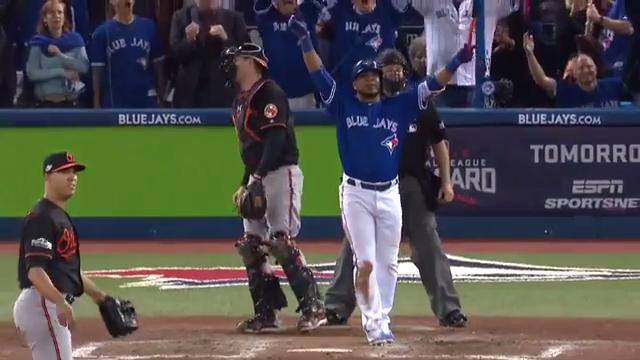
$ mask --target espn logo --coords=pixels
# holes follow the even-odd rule
[[[575,194],[623,194],[624,180],[573,180],[572,193]]]

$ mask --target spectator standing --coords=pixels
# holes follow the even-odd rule
[[[81,35],[85,42],[89,39],[90,29],[88,7],[87,0],[59,0],[65,4],[65,18],[69,25],[69,31],[75,32]],[[23,0],[21,5],[23,12],[17,15],[21,20],[19,26],[20,30],[18,39],[21,44],[27,44],[37,32],[40,25],[39,21],[41,9],[46,0]]]
[[[308,23],[313,24],[317,22],[320,13],[325,7],[322,1],[314,0],[304,0],[299,6],[297,0],[256,0],[254,10],[255,8],[258,29],[263,42],[263,47],[269,62],[269,75],[286,92],[291,110],[315,107],[315,94],[314,86],[304,63],[302,53],[292,54],[286,50],[294,48],[298,40],[288,29],[287,21],[298,10]],[[317,40],[315,32],[310,33],[312,43],[317,49]]]
[[[94,108],[150,108],[158,106],[163,89],[164,79],[162,62],[164,57],[155,23],[150,19],[134,15],[133,10],[133,0],[110,0],[110,4],[115,8],[115,19],[109,20],[97,28],[93,37],[91,56],[93,74]]]
[[[470,37],[475,38],[475,30],[472,26],[474,14],[474,5],[473,0],[413,0],[413,7],[421,13],[424,17],[427,52],[427,74],[433,74],[446,65],[459,49],[469,42]],[[472,61],[461,66],[443,93],[434,99],[436,105],[446,107],[471,107],[476,82],[475,57]],[[492,44],[496,26],[498,20],[507,16],[518,9],[517,0],[493,0],[484,2],[485,14],[485,47],[484,52],[488,71],[490,66]]]
[[[65,5],[62,1],[54,0],[49,0],[42,6],[38,29],[38,34],[34,36],[30,43],[28,60],[26,66],[26,73],[28,77],[34,84],[34,93],[37,107],[76,107],[79,94],[84,90],[84,85],[80,80],[80,75],[88,73],[89,67],[89,61],[86,51],[84,41],[78,33],[70,31],[68,22],[65,17]]]
[[[2,26],[0,26],[0,108],[12,107],[16,90],[16,73],[13,58],[13,47]]]
[[[351,73],[353,66],[362,59],[373,59],[382,50],[388,48],[394,48],[402,15],[407,12],[409,0],[333,0],[329,3],[328,16],[321,18],[320,23],[322,34],[332,41],[330,53],[330,66],[337,84],[344,87],[351,88],[352,84]]]
[[[609,11],[607,16],[602,16],[594,4],[589,4],[587,8],[587,19],[603,27],[600,37],[601,44],[604,51],[604,59],[614,75],[618,76],[622,73],[624,62],[630,49],[634,28],[627,16],[624,0],[615,0]]]
[[[533,36],[527,33],[523,36],[523,42],[530,71],[535,83],[546,91],[549,96],[556,98],[558,107],[568,108],[583,107],[618,108],[625,94],[625,90],[621,79],[617,78],[598,79],[596,66],[592,58],[585,54],[578,54],[574,61],[572,70],[575,83],[562,80],[556,80],[546,76],[534,53],[535,46]]]
[[[425,78],[426,74],[426,38],[423,34],[412,41],[408,48],[409,59],[411,66],[412,70],[409,76],[409,80],[412,85],[415,86]]]
[[[237,46],[250,41],[243,17],[237,12],[221,8],[218,0],[196,0],[196,4],[182,9],[175,13],[172,20],[170,43],[172,57],[178,68],[175,83],[175,93],[173,97],[174,107],[231,107],[234,95],[234,89],[226,87],[226,76],[220,66],[222,52],[226,47]]]

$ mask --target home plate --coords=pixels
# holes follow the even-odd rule
[[[352,349],[332,348],[304,348],[300,349],[291,349],[287,350],[287,352],[292,353],[307,353],[305,352],[314,353],[348,353],[353,351]]]

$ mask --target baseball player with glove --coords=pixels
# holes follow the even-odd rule
[[[373,60],[361,60],[352,68],[352,89],[348,91],[336,86],[336,82],[324,67],[310,40],[307,24],[298,14],[289,19],[289,28],[298,38],[307,68],[329,112],[336,122],[339,153],[344,172],[339,190],[343,227],[355,256],[355,292],[357,302],[362,314],[362,327],[368,343],[372,345],[381,345],[394,341],[390,316],[393,305],[398,272],[398,254],[401,235],[402,213],[398,188],[398,171],[400,163],[400,151],[412,123],[416,118],[418,109],[426,108],[433,91],[442,89],[462,62],[462,58],[457,58],[436,78],[429,78],[416,87],[392,97],[383,97],[381,92],[382,70],[378,63]]]
[[[21,291],[14,305],[14,322],[24,341],[30,347],[33,360],[72,360],[72,343],[71,334],[75,321],[72,305],[77,298],[86,292],[97,305],[108,331],[114,337],[130,334],[138,328],[136,311],[130,302],[113,298],[97,288],[94,282],[84,275],[80,267],[80,247],[78,234],[65,208],[67,202],[75,193],[78,178],[77,172],[84,170],[85,166],[75,161],[71,153],[63,152],[49,155],[43,163],[44,185],[44,196],[29,212],[23,221],[19,253],[18,281]]]
[[[247,270],[250,292],[254,306],[255,315],[237,326],[239,330],[253,333],[278,327],[278,311],[287,305],[286,298],[267,260],[270,253],[282,267],[298,301],[301,315],[297,325],[299,331],[306,332],[325,324],[326,320],[318,286],[312,272],[306,264],[304,256],[294,240],[300,229],[300,215],[303,175],[298,165],[298,153],[293,122],[286,94],[274,81],[264,78],[264,74],[268,68],[268,61],[261,47],[250,42],[237,48],[233,47],[224,50],[222,65],[229,79],[228,84],[235,82],[241,89],[233,104],[233,120],[240,146],[241,157],[245,166],[245,173],[240,187],[232,198],[243,218],[244,234],[235,244]]]
[[[403,232],[408,238],[412,249],[412,260],[418,269],[424,287],[429,297],[432,311],[440,321],[441,326],[450,327],[465,327],[467,319],[461,309],[460,300],[453,283],[449,262],[441,247],[441,243],[436,227],[435,210],[442,204],[452,201],[454,195],[449,174],[449,155],[446,132],[434,104],[430,101],[427,108],[419,112],[416,126],[411,126],[403,151],[399,174],[399,189],[401,196]],[[325,305],[329,325],[340,325],[345,324],[355,308],[355,299],[353,281],[353,252],[345,240],[336,263],[335,278],[326,295]],[[400,52],[394,49],[385,49],[378,55],[377,60],[383,67],[383,90],[386,96],[396,96],[410,86],[407,79],[408,69],[406,60]],[[439,170],[439,177],[426,169],[427,155],[432,149],[435,156],[435,161]]]

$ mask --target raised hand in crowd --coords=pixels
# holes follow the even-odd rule
[[[200,26],[196,23],[192,21],[185,29],[185,36],[187,40],[191,41],[195,41],[200,30]]]
[[[523,45],[525,52],[532,54],[534,54],[533,53],[535,49],[535,43],[533,35],[529,33],[525,33],[523,36]]]
[[[223,26],[221,25],[212,25],[209,30],[209,35],[210,35],[214,37],[218,37],[224,41],[228,40],[228,36]]]

